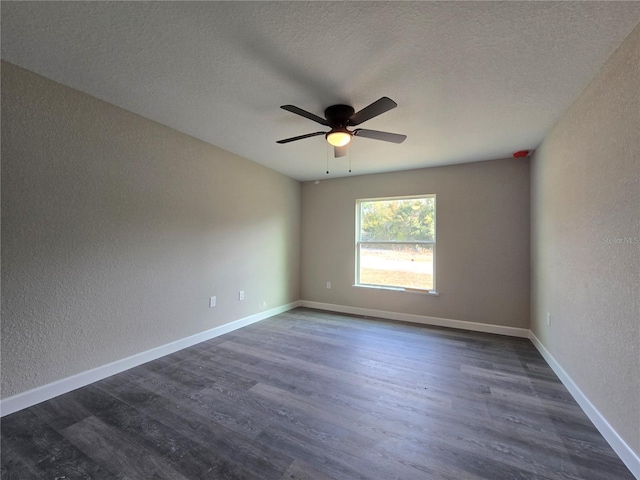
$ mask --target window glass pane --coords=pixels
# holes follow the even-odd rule
[[[360,245],[360,275],[359,284],[392,286],[428,290],[433,290],[433,245],[397,245],[368,243]]]
[[[360,222],[360,241],[376,241],[380,242],[389,241],[409,242],[414,241],[434,241],[435,229],[435,204],[433,196],[426,198],[361,201]]]

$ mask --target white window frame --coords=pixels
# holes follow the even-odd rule
[[[436,288],[436,254],[437,226],[436,222],[437,214],[437,205],[436,194],[424,194],[419,195],[380,197],[356,199],[356,220],[355,243],[355,287],[359,287],[390,290],[418,293],[433,295],[438,295]],[[432,246],[433,277],[433,287],[431,290],[407,288],[399,286],[387,285],[368,284],[360,282],[360,247],[364,244],[381,244],[404,245],[428,245]],[[398,200],[423,199],[426,198],[433,198],[434,204],[434,237],[433,241],[413,241],[409,242],[377,241],[361,241],[360,237],[361,233],[361,203],[366,202]]]

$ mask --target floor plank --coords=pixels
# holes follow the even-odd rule
[[[159,359],[3,418],[1,424],[1,479],[89,478],[94,479],[209,479],[322,480],[333,479],[534,480],[630,480],[634,479],[528,340],[474,332],[401,323],[299,308]]]

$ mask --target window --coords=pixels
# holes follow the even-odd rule
[[[415,196],[357,200],[356,282],[357,286],[376,286],[403,289],[435,292],[435,255],[436,251],[435,220],[435,195]]]

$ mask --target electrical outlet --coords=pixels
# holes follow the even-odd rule
[[[239,299],[240,301],[244,300],[244,291],[239,291]]]
[[[547,326],[550,326],[551,318],[551,314],[548,312],[547,311],[546,318],[546,322]]]
[[[212,308],[216,306],[216,296],[211,296],[209,300],[209,307]]]
[[[327,289],[331,289],[331,282],[329,281],[326,282],[326,287]]]

